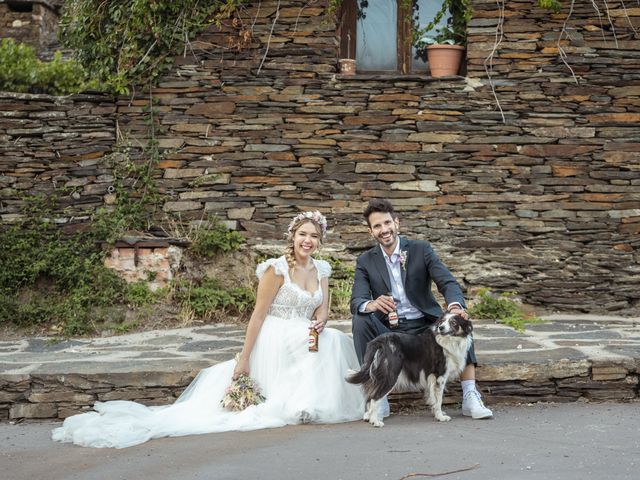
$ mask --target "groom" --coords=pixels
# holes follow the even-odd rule
[[[428,242],[399,237],[399,219],[391,204],[386,199],[372,199],[364,212],[370,234],[379,244],[358,257],[351,299],[352,325],[353,337],[358,360],[362,364],[367,343],[383,333],[393,331],[411,334],[418,334],[428,329],[443,312],[430,290],[433,281],[447,303],[447,310],[467,317],[464,299],[460,286],[438,257]],[[475,419],[492,418],[492,411],[484,406],[475,385],[475,372],[476,360],[473,344],[468,352],[467,365],[460,376],[463,393],[462,413]],[[379,413],[383,418],[390,414],[388,400],[384,400]],[[398,317],[397,327],[392,329],[388,318],[393,311]]]

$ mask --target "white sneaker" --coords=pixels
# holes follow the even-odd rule
[[[386,396],[381,399],[380,400],[378,406],[378,417],[381,419],[385,418],[390,416],[390,407],[387,396]]]
[[[492,411],[483,404],[480,394],[477,390],[470,390],[465,395],[463,399],[462,410],[463,415],[470,416],[474,419],[484,419],[493,417]]]

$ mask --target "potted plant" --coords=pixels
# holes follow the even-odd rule
[[[346,58],[341,58],[338,60],[339,64],[339,72],[344,75],[356,75],[356,60],[351,57],[350,46],[351,48],[351,36],[350,32],[347,32],[347,54]]]
[[[414,29],[414,44],[420,53],[426,57],[432,77],[452,76],[458,74],[464,56],[466,41],[466,26],[471,17],[471,11],[470,0],[445,0],[440,11],[438,11],[431,22],[421,29]],[[451,14],[444,26],[441,22],[447,11]]]

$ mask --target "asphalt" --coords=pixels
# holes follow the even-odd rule
[[[172,402],[200,369],[232,358],[242,347],[244,327],[240,325],[217,324],[205,326],[142,332],[116,336],[72,339],[56,342],[46,338],[27,338],[0,342],[0,420],[19,420],[25,418],[62,418],[90,407],[95,400],[134,399],[151,405]],[[527,403],[540,401],[611,400],[636,400],[640,398],[638,386],[640,371],[640,318],[591,315],[552,315],[544,318],[544,323],[529,325],[522,334],[507,326],[490,321],[475,321],[474,341],[480,364],[477,373],[480,387],[488,403]],[[398,407],[419,403],[418,396],[409,394],[391,398]],[[329,326],[350,333],[350,321],[331,321]],[[457,386],[451,384],[449,403],[457,394]]]
[[[384,428],[374,428],[362,421],[331,425],[301,425],[247,432],[233,432],[158,439],[134,447],[116,450],[86,448],[50,441],[50,431],[60,423],[48,421],[17,424],[0,423],[0,462],[3,480],[132,480],[136,479],[223,480],[251,479],[276,480],[288,479],[401,480],[440,477],[452,480],[573,480],[596,479],[634,480],[638,478],[640,439],[640,420],[637,403],[604,402],[560,404],[539,403],[532,406],[496,405],[494,420],[475,421],[462,416],[458,408],[446,408],[453,421],[441,423],[425,412],[406,415],[394,414],[386,420]]]

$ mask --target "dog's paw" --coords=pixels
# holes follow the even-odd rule
[[[446,422],[451,421],[451,417],[443,413],[438,413],[440,414],[436,414],[435,417],[438,421],[442,422]]]
[[[366,411],[363,416],[363,420],[365,421],[369,421],[370,417],[370,412],[368,411]]]
[[[369,424],[370,422],[372,426],[377,427],[379,428],[384,426],[384,422],[383,421],[376,418],[372,418],[369,420]]]

